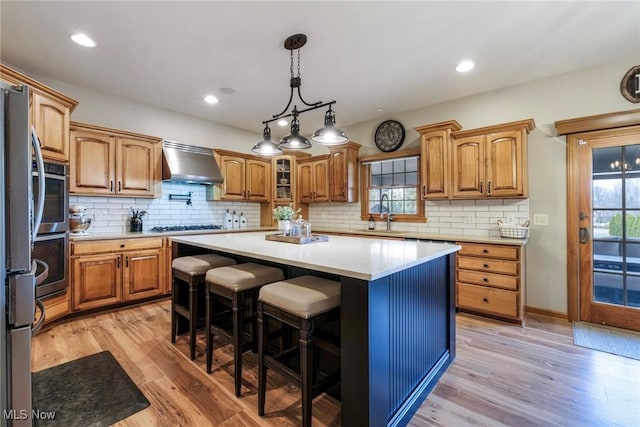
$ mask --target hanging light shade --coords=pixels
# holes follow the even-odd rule
[[[330,106],[325,116],[325,126],[314,133],[312,140],[320,144],[329,145],[341,144],[348,141],[346,134],[335,126],[335,115],[331,107],[337,101],[321,102],[308,102],[303,98],[301,93],[300,50],[307,42],[307,37],[303,34],[295,34],[285,39],[284,48],[290,52],[290,91],[288,103],[278,114],[274,114],[271,118],[261,123],[265,124],[288,117],[293,117],[291,124],[291,133],[280,140],[279,148],[295,150],[312,148],[310,141],[299,133],[300,129],[298,118],[300,114],[320,108]],[[295,92],[303,105],[300,111],[295,104],[291,113],[287,112],[294,98]],[[273,154],[278,154],[266,143],[271,141],[266,139],[266,128],[265,131],[265,140],[257,144],[252,150],[257,153],[262,149],[262,143],[272,150]],[[294,51],[297,51],[297,74],[294,74]],[[264,149],[265,154],[269,150]]]
[[[291,133],[280,140],[279,148],[284,149],[290,149],[292,150],[307,149],[311,148],[311,144],[307,138],[299,134],[299,122],[297,117],[298,113],[297,109],[295,106],[292,112],[293,118],[291,125]]]
[[[323,145],[338,145],[347,142],[348,138],[345,132],[335,126],[335,114],[330,105],[328,110],[325,114],[324,127],[315,131],[310,140]]]
[[[260,155],[269,156],[278,155],[282,153],[282,151],[271,139],[271,131],[267,123],[263,132],[263,139],[259,142],[252,148],[252,152]]]

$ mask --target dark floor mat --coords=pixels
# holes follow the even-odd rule
[[[149,406],[149,402],[115,359],[110,352],[105,351],[33,373],[33,390],[34,426],[108,426],[133,414]],[[54,419],[38,419],[38,413],[44,414],[43,418],[48,414],[54,415]]]

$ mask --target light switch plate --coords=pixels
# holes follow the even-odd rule
[[[534,214],[534,225],[547,226],[548,224],[548,214]]]

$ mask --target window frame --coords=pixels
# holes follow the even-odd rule
[[[360,188],[361,212],[361,220],[366,221],[371,214],[376,221],[385,221],[387,216],[380,213],[369,213],[369,192],[371,180],[370,166],[369,162],[374,162],[400,159],[410,157],[418,157],[418,168],[417,199],[416,214],[393,214],[394,222],[424,223],[427,219],[425,215],[425,204],[420,192],[421,184],[421,175],[420,148],[390,153],[381,154],[363,157],[359,158],[361,183]]]

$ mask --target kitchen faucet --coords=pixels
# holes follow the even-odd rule
[[[384,215],[383,208],[385,199],[387,202],[386,223],[386,230],[390,232],[390,222],[393,221],[393,215],[390,211],[390,203],[389,198],[387,193],[386,193],[382,195],[380,207],[381,215]]]

